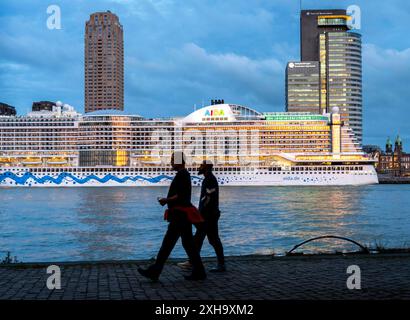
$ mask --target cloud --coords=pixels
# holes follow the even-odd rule
[[[240,55],[233,53],[223,53],[219,54],[209,53],[204,49],[193,43],[188,43],[182,48],[179,58],[185,63],[185,67],[193,71],[188,74],[194,80],[211,83],[215,89],[225,86],[232,90],[231,95],[234,96],[239,92],[238,97],[242,94],[252,96],[261,103],[266,104],[274,104],[279,102],[275,100],[275,92],[274,84],[282,81],[284,72],[283,65],[276,59],[252,59],[246,56]]]
[[[407,117],[409,114],[408,102],[410,98],[409,85],[410,87],[410,48],[400,50],[389,48],[381,48],[373,44],[363,44],[363,71],[364,109],[365,129],[370,141],[376,142],[388,136],[393,136],[399,132],[410,142],[410,135]]]
[[[150,102],[150,96],[168,97],[166,107],[162,104],[154,105],[148,109],[150,113],[157,112],[163,115],[170,115],[174,112],[182,113],[190,112],[190,105],[208,103],[211,98],[222,98],[232,103],[248,104],[270,110],[283,111],[283,79],[284,71],[283,64],[276,59],[253,59],[249,57],[232,53],[211,53],[194,43],[188,43],[177,49],[171,49],[166,53],[167,59],[161,63],[154,60],[145,61],[134,59],[129,60],[134,71],[130,71],[127,81],[134,99],[138,111],[138,104]]]
[[[125,52],[125,106],[128,111],[150,117],[184,115],[190,112],[194,104],[199,106],[213,98],[221,98],[231,102],[247,105],[261,111],[284,111],[286,61],[299,60],[299,2],[286,0],[262,1],[235,0],[230,1],[208,0],[188,0],[183,2],[170,0],[87,0],[55,1],[61,8],[63,30],[50,31],[46,27],[46,9],[49,3],[25,0],[17,1],[5,0],[0,2],[0,101],[15,105],[19,113],[25,113],[34,100],[60,100],[75,105],[81,112],[83,108],[84,23],[92,12],[110,10],[118,15],[124,28]],[[410,2],[402,0],[383,1],[379,0],[370,1],[356,0],[356,4],[362,8],[363,61],[364,143],[384,143],[385,136],[394,134],[398,131],[406,137],[410,134],[406,119],[409,113],[408,104],[410,100],[409,44],[407,34],[410,27]],[[352,1],[307,0],[303,2],[305,8],[333,7],[346,8]]]

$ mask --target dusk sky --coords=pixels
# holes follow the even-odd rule
[[[223,98],[227,102],[245,105],[261,111],[285,111],[285,68],[288,61],[299,60],[299,0],[141,0],[135,1],[125,0],[17,1],[0,1],[0,101],[15,106],[20,115],[28,112],[33,101],[45,100],[60,101],[73,105],[81,113],[84,108],[84,25],[92,12],[109,10],[118,15],[124,29],[125,73],[125,111],[149,117],[170,116],[182,116],[192,112],[194,104],[199,107],[214,98]],[[394,139],[398,132],[403,137],[405,150],[410,151],[410,2],[406,0],[356,0],[352,1],[320,0],[303,0],[303,9],[344,9],[353,4],[360,6],[362,13],[363,58],[364,143],[384,145],[387,135]],[[47,25],[47,6],[57,4],[61,9],[62,30],[48,30]]]

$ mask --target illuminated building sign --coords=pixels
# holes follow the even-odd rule
[[[209,109],[205,111],[204,116],[207,117],[220,116],[224,116],[225,114],[223,109],[215,109],[209,110]]]

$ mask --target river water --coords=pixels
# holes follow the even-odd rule
[[[127,188],[115,187],[111,188],[0,188],[0,260],[9,251],[22,262],[124,259],[143,259],[155,257],[168,223],[162,220],[163,208],[157,204],[156,197],[166,195],[166,188],[158,187]],[[221,187],[221,210],[220,231],[226,254],[230,255],[284,253],[303,240],[322,235],[336,235],[350,238],[366,245],[380,244],[386,247],[410,247],[410,185],[375,185],[354,187]],[[355,246],[343,241],[329,239],[318,242],[312,242],[301,248],[304,252],[354,250]],[[173,253],[172,257],[185,257],[180,241]],[[202,254],[209,257],[214,254],[206,240]],[[193,188],[193,202],[197,203],[199,188]]]

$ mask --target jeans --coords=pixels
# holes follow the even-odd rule
[[[220,265],[224,265],[224,253],[222,243],[220,239],[218,229],[218,224],[219,216],[220,215],[216,216],[205,218],[205,222],[195,225],[197,230],[194,237],[195,245],[200,253],[205,237],[207,237],[210,244],[214,249],[217,256],[218,264]]]
[[[160,249],[157,256],[156,261],[152,268],[156,272],[160,275],[165,263],[172,251],[180,236],[183,243],[182,244],[193,266],[192,273],[194,275],[202,275],[205,271],[199,252],[196,248],[192,232],[192,225],[184,212],[173,210],[172,215],[169,219],[169,224]]]

